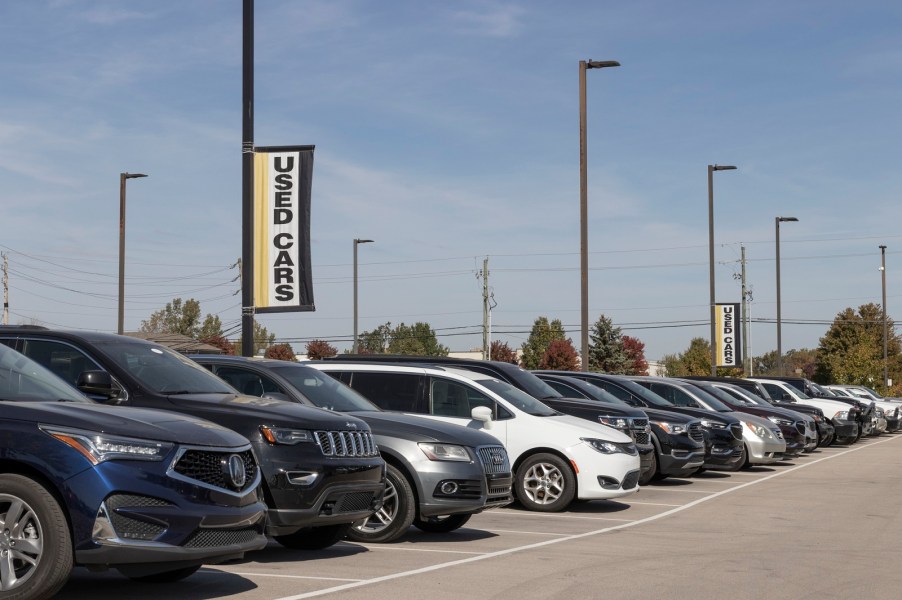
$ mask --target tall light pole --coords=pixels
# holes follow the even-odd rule
[[[587,221],[588,217],[587,202],[587,122],[586,99],[586,70],[610,67],[619,67],[620,63],[616,61],[604,61],[580,60],[579,64],[580,142],[580,232],[581,282],[581,371],[588,371],[588,328],[589,324],[588,303],[588,228]]]
[[[884,386],[888,389],[890,386],[888,375],[888,363],[887,359],[888,341],[888,332],[886,286],[886,272],[885,255],[886,245],[880,245],[881,255],[881,267],[880,267],[882,283],[882,297],[883,341],[883,378]]]
[[[776,315],[777,337],[777,368],[779,377],[783,375],[783,361],[781,331],[782,326],[781,315],[781,286],[780,263],[780,222],[796,222],[799,220],[794,217],[775,217],[776,243]]]
[[[729,170],[736,170],[737,166],[721,165],[708,165],[708,198],[709,242],[709,282],[710,304],[710,331],[711,361],[711,375],[716,376],[716,354],[715,307],[714,249],[714,247],[713,174],[716,171]]]
[[[119,235],[119,270],[118,293],[118,324],[117,331],[120,336],[124,333],[124,286],[125,260],[125,225],[126,203],[126,179],[148,177],[144,173],[120,173],[120,212]]]
[[[355,354],[358,352],[358,258],[358,252],[357,248],[359,244],[375,242],[374,240],[366,239],[354,239],[353,242],[353,344],[352,353]]]

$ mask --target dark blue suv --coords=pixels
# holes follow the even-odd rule
[[[173,581],[189,576],[203,564],[241,558],[245,552],[265,547],[266,506],[259,497],[260,471],[249,441],[233,431],[203,420],[155,410],[104,407],[90,401],[43,367],[0,343],[0,563],[0,589],[6,597],[49,598],[65,583],[74,564],[95,569],[116,568],[126,576],[146,581]]]

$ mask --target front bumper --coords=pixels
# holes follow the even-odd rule
[[[765,439],[754,435],[749,434],[744,437],[748,455],[748,462],[755,465],[772,464],[782,459],[787,449],[787,445],[785,441],[772,438]],[[801,446],[797,446],[797,450],[796,454],[801,451]]]
[[[603,499],[611,499],[631,495],[639,490],[638,482],[640,470],[640,456],[620,453],[612,454],[602,454],[585,443],[567,448],[568,458],[577,469],[577,497],[582,500]]]
[[[835,441],[851,441],[858,437],[860,430],[859,424],[857,421],[853,421],[838,419],[831,419],[830,421],[835,429]]]
[[[716,469],[733,468],[743,459],[743,440],[737,438],[727,429],[705,428],[706,438],[706,454],[704,468]]]

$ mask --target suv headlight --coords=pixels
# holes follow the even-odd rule
[[[724,429],[728,426],[721,422],[714,421],[712,420],[704,419],[701,420],[702,426],[707,428],[714,429]]]
[[[312,442],[314,438],[311,431],[287,428],[281,428],[266,426],[260,426],[260,430],[264,438],[271,444],[288,445],[294,445],[306,442]]]
[[[39,426],[44,432],[75,449],[93,464],[97,464],[109,460],[131,460],[160,461],[173,449],[173,443],[111,435],[90,431],[60,427]]]
[[[849,412],[847,411],[839,411],[835,413],[833,418],[836,419],[844,420],[848,420],[849,416]]]
[[[432,461],[463,461],[468,462],[472,459],[464,446],[435,443],[419,443],[418,445],[422,452]]]
[[[770,437],[767,428],[759,424],[743,420],[742,423],[755,435],[759,437],[764,438]]]
[[[685,433],[688,431],[687,425],[683,423],[673,423],[662,421],[651,421],[651,422],[670,434],[677,435]]]
[[[775,424],[782,426],[791,427],[793,426],[793,421],[775,415],[771,415],[766,418]]]
[[[634,443],[630,442],[624,443],[620,443],[604,440],[592,438],[579,438],[588,444],[594,449],[604,454],[613,454],[620,453],[634,455],[639,453]]]
[[[600,423],[607,426],[620,430],[624,430],[629,428],[629,424],[627,419],[623,417],[600,415],[598,418]]]

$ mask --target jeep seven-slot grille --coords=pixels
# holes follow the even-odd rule
[[[199,481],[219,488],[231,490],[236,488],[225,478],[229,470],[223,466],[232,454],[236,454],[241,457],[244,463],[246,476],[244,486],[239,491],[249,488],[256,480],[258,466],[251,450],[240,452],[218,451],[189,449],[183,454],[174,467],[174,471],[185,477]]]
[[[378,449],[369,431],[316,431],[315,436],[317,444],[325,456],[348,457],[373,457],[379,454]]]
[[[688,433],[690,438],[697,441],[704,441],[704,433],[701,424],[698,422],[693,422],[689,424]]]
[[[488,474],[505,473],[509,473],[511,469],[507,452],[503,446],[485,446],[477,449],[478,454],[485,471]]]

